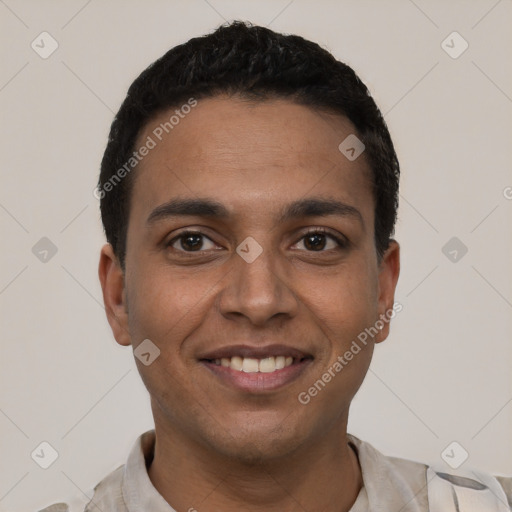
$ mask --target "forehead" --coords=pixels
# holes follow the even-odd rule
[[[340,143],[356,131],[349,120],[341,116],[323,113],[285,100],[246,101],[239,98],[217,97],[197,100],[198,105],[168,122],[179,106],[162,113],[148,123],[138,138],[137,148],[150,138],[155,145],[136,167],[132,200],[132,212],[139,216],[175,197],[216,197],[231,209],[259,215],[281,209],[282,204],[310,195],[336,197],[348,204],[358,203],[358,209],[367,209],[367,215],[372,215],[372,204],[369,168],[363,155],[351,162],[339,150]]]

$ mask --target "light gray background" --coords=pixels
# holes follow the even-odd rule
[[[1,354],[0,422],[1,444],[0,510],[27,511],[88,489],[124,461],[137,435],[152,427],[148,395],[138,375],[130,349],[116,345],[104,315],[96,266],[103,239],[94,187],[110,124],[132,80],[150,63],[174,45],[211,31],[226,20],[243,19],[317,41],[354,68],[371,90],[390,128],[402,166],[401,203],[396,236],[402,247],[402,270],[396,297],[404,309],[393,321],[391,337],[377,348],[371,370],[353,404],[349,430],[387,454],[429,462],[442,462],[440,454],[454,439],[470,453],[467,464],[499,474],[512,474],[512,349],[511,220],[512,204],[511,145],[512,135],[512,4],[511,0],[445,1],[410,0],[382,1],[155,1],[28,1],[0,0],[2,62],[0,85],[2,128],[0,215],[2,242],[0,274]],[[42,441],[47,441],[60,453],[56,463],[44,471],[29,456]],[[42,31],[48,31],[60,46],[48,59],[42,59],[30,46]],[[468,50],[454,60],[440,45],[455,30],[470,44]],[[440,250],[455,235],[470,249],[456,264]],[[45,235],[57,246],[57,253],[44,264],[31,249]]]

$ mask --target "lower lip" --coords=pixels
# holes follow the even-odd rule
[[[213,362],[205,361],[199,361],[216,376],[229,385],[244,391],[253,392],[272,391],[291,383],[299,377],[312,362],[312,359],[305,359],[287,367],[268,373],[257,372],[253,373],[248,373],[217,365]]]

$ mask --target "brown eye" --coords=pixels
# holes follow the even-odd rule
[[[208,237],[202,233],[193,231],[188,231],[182,233],[168,242],[167,246],[179,251],[190,252],[199,252],[205,250],[207,250],[212,247],[204,247],[205,243],[205,240],[208,240],[213,246],[214,244]]]
[[[305,247],[309,250],[321,250],[325,248],[326,244],[326,235],[317,233],[315,234],[309,234],[304,237],[304,243]]]
[[[345,248],[347,244],[345,240],[333,234],[322,229],[316,229],[308,232],[301,238],[308,252],[325,252],[338,249]],[[332,241],[331,246],[328,246],[329,239]]]

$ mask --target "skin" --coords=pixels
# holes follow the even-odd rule
[[[337,145],[356,130],[345,117],[321,113],[285,100],[268,100],[257,103],[221,96],[203,100],[138,164],[130,208],[125,273],[108,243],[101,250],[99,273],[108,319],[118,344],[134,347],[149,338],[162,352],[148,367],[135,358],[142,378],[150,394],[156,434],[155,455],[148,473],[154,486],[176,511],[290,511],[295,510],[337,512],[350,510],[363,484],[359,464],[346,436],[349,406],[368,370],[374,346],[388,337],[389,323],[306,405],[299,404],[298,394],[308,390],[366,328],[375,324],[379,316],[392,308],[399,271],[399,245],[393,240],[380,262],[377,257],[374,241],[374,203],[364,154],[352,162],[339,152]],[[295,347],[315,357],[297,380],[269,393],[252,393],[228,386],[198,362],[198,355],[210,349],[242,343],[261,345],[276,343]],[[223,203],[230,212],[229,218],[185,217],[164,218],[149,226],[146,220],[155,207],[175,198],[211,198]],[[356,208],[362,217],[333,215],[297,218],[278,223],[278,214],[289,202],[310,197],[335,199]],[[254,262],[248,263],[235,252],[238,245],[250,235],[264,250]],[[185,228],[203,232],[202,255],[175,237]],[[308,228],[329,229],[318,250],[306,243]],[[141,144],[158,124],[168,119],[173,109],[152,120],[138,137]],[[348,246],[339,249],[331,234],[348,238]]]

